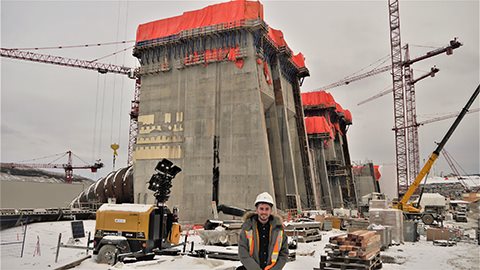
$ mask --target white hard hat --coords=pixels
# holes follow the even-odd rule
[[[267,203],[271,205],[273,208],[274,202],[272,197],[269,193],[265,192],[262,192],[264,193],[259,194],[256,199],[255,202],[255,206],[259,203]]]

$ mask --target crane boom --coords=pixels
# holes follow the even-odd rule
[[[449,119],[457,116],[461,113],[459,112],[455,112],[457,113],[453,113],[439,117],[438,117],[420,122],[417,123],[417,125],[421,125],[428,124],[434,122]],[[480,111],[480,108],[474,108],[476,109],[472,109],[465,113],[468,114],[478,112]]]
[[[394,90],[391,88],[387,90],[385,90],[377,94],[358,103],[357,106],[359,106],[369,102],[378,98],[386,95],[392,92]],[[413,84],[414,84],[419,81],[430,76],[430,77],[434,77],[435,75],[439,70],[438,68],[434,67],[432,67],[430,72],[425,74],[414,80],[408,83]]]
[[[462,112],[454,112],[456,113],[451,113],[443,116],[437,117],[423,121],[419,122],[415,124],[417,126],[419,126],[427,124],[452,118],[456,117]],[[475,113],[480,111],[480,108],[476,108],[467,111],[466,114]],[[413,126],[413,125],[408,125],[410,126],[406,126],[403,128],[409,128]]]
[[[116,65],[76,59],[50,55],[36,53],[14,49],[0,48],[0,55],[3,57],[45,63],[46,63],[64,66],[81,68],[86,69],[95,70],[101,73],[114,73],[126,75],[130,77],[134,77],[134,69],[129,67],[120,66]]]
[[[432,153],[426,163],[420,171],[411,185],[408,189],[403,197],[397,206],[397,208],[409,211],[410,212],[418,212],[418,209],[415,209],[414,207],[407,204],[410,198],[413,194],[420,184],[423,178],[429,173],[431,168],[435,162],[443,148],[457,127],[480,92],[480,85],[478,85],[476,89],[470,98],[467,103],[458,116],[437,147]]]
[[[331,84],[321,87],[320,88],[321,90],[325,90],[333,88],[339,86],[343,85],[347,85],[352,82],[371,76],[381,73],[382,73],[391,69],[391,65],[387,65],[389,66],[385,66],[378,68],[376,68],[364,73],[349,77]]]

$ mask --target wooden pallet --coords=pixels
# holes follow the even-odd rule
[[[358,269],[367,270],[382,269],[382,263],[380,257],[380,252],[378,254],[367,260],[362,259],[358,258],[345,257],[341,257],[321,256],[320,266],[320,270],[344,269]]]

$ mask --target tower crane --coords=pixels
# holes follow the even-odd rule
[[[54,163],[2,163],[2,167],[9,168],[36,168],[59,169],[64,169],[65,173],[65,183],[72,183],[73,177],[73,169],[90,169],[94,173],[105,165],[99,161],[98,161],[92,165],[76,166],[72,165],[72,155],[75,155],[71,151],[67,151],[63,156],[67,155],[67,163],[62,164]]]
[[[0,48],[0,56],[8,58],[51,64],[69,67],[74,67],[78,68],[98,71],[100,74],[110,73],[126,75],[131,79],[135,79],[135,83],[134,96],[131,102],[129,135],[128,156],[127,162],[130,166],[133,162],[133,149],[137,139],[138,132],[139,98],[141,81],[138,69],[128,67],[83,60],[50,55],[35,53],[16,49]]]

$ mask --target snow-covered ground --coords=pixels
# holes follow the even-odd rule
[[[23,258],[20,258],[21,245],[1,245],[1,269],[54,269],[85,256],[85,250],[61,248],[57,264],[55,258],[58,234],[62,232],[62,242],[82,246],[86,245],[85,237],[76,243],[72,243],[71,224],[67,221],[59,222],[37,223],[28,226]],[[396,259],[396,263],[384,262],[383,269],[465,269],[474,270],[480,269],[480,246],[473,243],[461,242],[452,247],[438,247],[424,240],[414,243],[407,243],[397,246],[393,246],[380,254]],[[187,256],[158,256],[152,261],[145,261],[125,264],[121,263],[111,266],[97,264],[93,257],[84,261],[74,269],[143,269],[147,270],[154,269],[186,269],[201,270],[205,269],[226,270],[235,269],[239,262],[223,260],[194,258]],[[330,236],[345,233],[336,230],[324,233],[322,241],[309,243],[299,243],[296,260],[287,264],[284,270],[309,270],[319,266],[320,256],[323,252],[323,248]],[[0,232],[1,243],[16,241],[17,235],[21,238],[22,228],[13,228]],[[198,235],[188,237],[195,242],[195,249],[221,250],[236,253],[236,247],[219,247],[202,245]],[[94,231],[95,221],[89,220],[84,222],[86,233]],[[38,254],[37,242],[40,249],[40,254]]]

